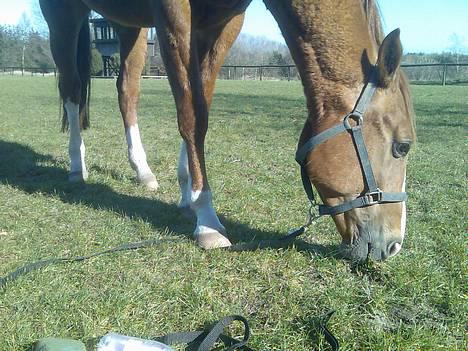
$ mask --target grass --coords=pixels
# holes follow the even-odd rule
[[[166,81],[144,81],[139,122],[150,163],[162,187],[154,194],[137,185],[126,158],[126,149],[113,81],[93,81],[92,129],[84,133],[90,178],[85,186],[67,183],[67,136],[59,133],[58,100],[54,79],[38,77],[0,77],[0,277],[26,263],[48,257],[83,255],[125,243],[156,238],[167,240],[157,247],[103,256],[79,263],[50,266],[24,276],[0,291],[0,351],[27,350],[35,340],[48,336],[70,337],[88,342],[110,331],[145,337],[196,328],[230,314],[243,314],[252,324],[251,348],[258,350],[328,350],[321,338],[317,338],[312,321],[332,308],[337,311],[328,325],[338,338],[343,350],[466,350],[466,245],[463,222],[467,206],[465,152],[468,87],[413,86],[419,143],[410,156],[408,180],[409,204],[408,233],[402,253],[389,261],[355,269],[334,254],[340,240],[331,219],[323,220],[292,247],[241,252],[202,251],[189,239],[195,223],[177,213],[178,196],[176,169],[179,143],[174,104]],[[219,81],[212,110],[206,151],[209,173],[217,210],[235,242],[277,238],[289,229],[303,223],[307,204],[293,155],[306,112],[300,83]]]

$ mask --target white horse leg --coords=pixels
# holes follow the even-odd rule
[[[182,142],[178,167],[178,178],[181,194],[181,200],[178,207],[184,210],[190,209],[195,213],[197,220],[194,236],[198,244],[203,248],[208,249],[226,247],[231,245],[230,241],[226,238],[226,231],[224,227],[221,223],[212,204],[212,195],[211,191],[192,191],[192,183],[188,165],[188,160],[186,146],[185,142]]]
[[[131,167],[136,171],[137,175],[137,179],[140,183],[145,185],[149,188],[154,190],[158,189],[159,185],[154,175],[148,165],[146,155],[141,139],[138,124],[130,125],[126,130],[126,137],[128,148],[128,157]]]
[[[67,100],[64,105],[66,111],[69,124],[69,131],[70,135],[69,142],[70,171],[69,176],[69,181],[75,182],[79,181],[83,181],[88,178],[88,174],[85,163],[85,146],[81,136],[79,110],[79,105]]]

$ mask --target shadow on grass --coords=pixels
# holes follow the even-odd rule
[[[64,203],[85,205],[96,210],[107,210],[133,218],[140,218],[162,232],[167,229],[178,235],[190,237],[195,225],[194,219],[188,219],[182,215],[176,205],[163,202],[159,200],[136,197],[117,193],[108,186],[103,184],[72,184],[67,181],[68,172],[59,166],[40,166],[45,163],[53,164],[58,162],[51,156],[39,154],[27,146],[16,143],[0,141],[0,183],[9,185],[31,194],[38,193],[49,195],[60,198]],[[325,256],[339,257],[337,245],[327,245],[311,244],[301,240],[289,241],[282,241],[276,240],[284,233],[263,231],[251,228],[245,224],[233,221],[220,215],[221,220],[225,225],[233,242],[247,241],[251,238],[255,238],[256,242],[249,242],[237,245],[235,251],[251,251],[259,249],[278,248],[292,246],[296,247],[299,251],[310,252]]]

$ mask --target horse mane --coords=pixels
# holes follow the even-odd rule
[[[362,5],[368,22],[370,35],[375,41],[378,48],[381,45],[385,36],[382,24],[382,18],[377,0],[362,0]],[[414,113],[411,95],[409,85],[409,81],[405,73],[400,68],[397,77],[397,86],[403,97],[407,114],[411,117],[412,130],[414,139],[416,138]]]
[[[385,36],[382,24],[382,18],[380,14],[380,10],[378,4],[376,0],[361,0],[364,11],[369,25],[369,29],[371,36],[375,41],[378,47],[380,46]]]

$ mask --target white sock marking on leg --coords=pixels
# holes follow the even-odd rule
[[[143,176],[147,174],[152,174],[147,162],[146,154],[141,140],[138,123],[127,128],[126,133],[126,137],[128,148],[128,155],[129,161],[132,167],[137,173],[139,177]]]
[[[197,217],[197,226],[194,235],[200,235],[211,232],[216,231],[222,234],[225,234],[225,230],[224,226],[220,222],[212,203],[212,196],[211,191],[198,191],[192,192],[191,203],[191,208],[194,210]],[[196,196],[193,194],[196,193]]]
[[[85,162],[85,146],[81,136],[81,132],[79,116],[79,105],[71,102],[68,98],[64,105],[66,111],[69,124],[69,130],[70,134],[69,143],[69,155],[71,164],[70,169],[70,173],[82,173],[84,179],[88,178],[87,177],[87,172]]]
[[[200,190],[192,191],[192,179],[189,172],[186,142],[182,142],[180,152],[178,167],[178,178],[181,195],[181,200],[178,207],[190,207],[195,212],[197,219],[197,225],[194,234],[199,235],[206,233],[218,232],[225,235],[225,228],[220,222],[212,203],[212,195],[211,191],[202,191]]]

